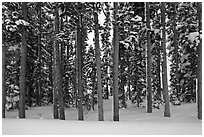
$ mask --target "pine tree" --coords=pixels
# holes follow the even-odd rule
[[[2,118],[5,118],[5,111],[6,97],[6,55],[5,50],[6,52],[5,48],[6,49],[4,42],[4,36],[2,35],[3,36],[2,39]]]
[[[98,117],[99,121],[103,121],[104,120],[103,111],[103,106],[102,91],[102,87],[101,72],[101,64],[100,53],[99,38],[99,31],[98,16],[97,9],[98,3],[95,3],[94,6],[94,19],[95,29],[94,27],[95,35],[95,51],[96,49],[95,53],[96,57],[97,75],[97,83],[98,99]]]
[[[104,26],[102,30],[101,37],[102,49],[103,55],[104,53],[102,60],[102,74],[103,82],[105,87],[104,92],[105,92],[104,99],[109,99],[110,89],[110,84],[111,80],[110,71],[112,67],[111,61],[112,59],[111,53],[112,49],[112,46],[110,40],[111,33],[110,35],[111,27],[111,21],[110,14],[111,16],[110,9],[110,4],[109,2],[105,2],[104,4],[105,8],[104,10],[102,6],[102,9],[105,16],[105,19],[103,24]]]
[[[170,113],[169,98],[168,88],[167,75],[167,66],[166,51],[166,39],[165,20],[166,16],[165,15],[166,12],[165,7],[165,3],[163,2],[161,2],[161,15],[162,31],[162,58],[163,56],[162,61],[163,59],[162,66],[162,81],[163,89],[163,93],[165,104],[164,116],[166,117],[170,117]]]
[[[115,121],[119,121],[119,104],[118,100],[119,102],[118,93],[118,73],[119,57],[119,36],[117,20],[118,16],[118,3],[116,2],[114,2],[114,16],[113,33],[113,45],[114,49],[113,54],[113,114],[114,112],[113,120]]]
[[[82,78],[82,17],[81,13],[82,9],[82,4],[80,3],[78,3],[78,10],[80,14],[78,15],[77,28],[77,37],[76,42],[77,46],[76,49],[77,53],[76,51],[77,57],[77,69],[78,73],[77,77],[77,81],[78,87],[77,85],[78,93],[78,120],[82,120],[84,119],[83,114],[83,104],[82,106],[83,99],[83,95]]]
[[[25,26],[24,26],[22,34],[22,39],[21,56],[21,61],[20,78],[20,88],[19,105],[19,118],[25,118],[25,101],[26,85],[26,67],[27,51],[27,34]],[[26,22],[27,20],[27,3],[25,2],[22,3],[22,8],[23,18]]]
[[[176,89],[177,97],[180,97],[178,95],[180,91],[179,90],[179,75],[178,71],[179,67],[178,69],[178,62],[179,64],[178,59],[178,46],[177,35],[176,22],[177,8],[177,4],[175,1],[174,5],[174,9],[173,20],[173,27],[174,37],[174,41],[175,55],[175,64],[176,62],[175,69],[175,75],[176,81],[175,79],[176,84],[175,82]]]
[[[199,42],[197,52],[198,50],[198,58],[197,73],[197,99],[198,115],[198,119],[202,120],[202,39],[199,35],[199,40],[200,40]],[[199,33],[201,36],[202,24],[202,3],[200,2],[198,2],[197,5],[198,22],[198,27]]]
[[[57,55],[59,54],[59,43],[57,39],[57,37],[53,40],[55,41],[53,47],[54,45],[53,52],[53,84],[54,88],[53,93],[54,91],[53,96],[53,113],[54,119],[59,119],[59,111],[58,113],[59,107],[59,93],[58,90],[59,92],[58,82],[59,84],[58,79],[59,81],[58,77],[59,78],[57,71],[57,61],[59,61],[58,57],[59,58]],[[56,37],[59,32],[59,17],[57,9],[55,9],[55,35]]]
[[[61,55],[60,51],[59,42],[57,42],[59,40],[56,40],[56,44],[55,43],[56,49],[56,70],[55,74],[56,72],[57,88],[58,95],[59,111],[59,117],[61,120],[65,120],[64,104],[64,99],[63,90],[62,85],[63,87],[62,81],[63,83],[62,78],[62,70]],[[55,26],[56,36],[59,32],[59,15],[57,7],[55,10]],[[57,36],[56,37],[57,39]],[[62,51],[62,48],[61,49]]]
[[[151,59],[152,61],[151,48],[151,43],[150,30],[148,30],[147,33],[147,113],[152,113],[152,88],[151,83],[152,85],[151,80],[152,75],[151,73],[152,63]],[[151,29],[150,26],[150,15],[149,4],[150,3],[146,2],[146,15],[147,25],[147,29]]]
[[[38,40],[38,53],[37,51],[38,55],[37,54],[38,58],[38,81],[37,79],[38,84],[38,88],[37,88],[38,90],[36,94],[36,100],[37,106],[41,106],[41,96],[42,92],[41,94],[42,89],[41,84],[41,30],[42,32],[41,27],[42,25],[41,24],[42,20],[41,22],[41,13],[42,15],[41,9],[42,3],[40,2],[39,1],[37,5],[38,7],[38,12],[39,24],[38,31],[39,29]]]

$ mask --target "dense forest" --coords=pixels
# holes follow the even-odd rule
[[[103,101],[113,97],[113,121],[119,121],[119,109],[127,108],[127,100],[129,100],[138,107],[141,107],[141,102],[146,101],[146,113],[152,113],[152,109],[160,109],[160,105],[164,105],[164,117],[171,117],[170,104],[177,105],[182,105],[182,103],[197,103],[197,119],[202,119],[202,2],[92,2],[2,2],[2,118],[6,117],[6,112],[17,108],[19,118],[26,118],[26,110],[32,107],[37,107],[51,105],[53,106],[53,118],[58,119],[65,120],[65,109],[73,108],[77,108],[78,112],[78,120],[84,120],[84,113],[91,111],[97,111],[99,121],[104,121],[104,116]]]

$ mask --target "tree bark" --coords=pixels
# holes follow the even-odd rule
[[[176,65],[174,66],[176,66],[175,71],[175,79],[176,83],[175,81],[176,87],[175,86],[176,89],[176,93],[178,98],[180,96],[179,91],[180,93],[179,86],[179,80],[178,65],[178,42],[177,38],[178,40],[176,25],[176,14],[177,8],[177,4],[175,1],[174,5],[174,9],[173,22],[173,26],[174,36],[174,40],[175,54],[175,61]]]
[[[50,102],[54,103],[53,98],[53,89],[54,91],[53,84],[54,86],[53,82],[53,78],[54,74],[53,76],[54,72],[53,74],[53,68],[52,68],[54,63],[52,62],[54,62],[53,59],[53,51],[52,44],[53,46],[53,42],[51,39],[52,43],[51,41],[51,45],[50,50],[51,48],[50,52],[50,56],[49,69],[49,76],[50,86],[53,88],[50,88],[50,92],[51,98]]]
[[[160,100],[161,98],[161,82],[160,71],[161,73],[160,65],[161,59],[160,54],[161,56],[160,48],[160,44],[159,47],[157,58],[157,96]]]
[[[169,98],[168,88],[167,73],[167,65],[166,50],[166,37],[165,22],[165,2],[161,2],[161,15],[162,31],[162,51],[163,55],[162,70],[162,81],[163,89],[163,93],[165,104],[164,117],[170,117],[170,113]]]
[[[62,65],[61,54],[59,46],[59,42],[55,42],[57,43],[55,44],[56,48],[56,71],[57,89],[58,95],[59,111],[59,116],[60,120],[65,120],[64,104],[64,97],[63,92],[62,81],[63,83],[62,78]],[[55,31],[57,35],[59,32],[59,18],[58,9],[55,9]],[[55,40],[57,41],[57,39]]]
[[[197,74],[197,101],[198,115],[198,119],[202,120],[202,39],[203,38],[199,37],[200,42],[198,46],[198,59]],[[202,26],[202,3],[200,2],[198,2],[197,5],[198,21],[199,33],[201,36]]]
[[[151,81],[152,75],[151,70],[152,66],[152,62],[151,47],[151,43],[150,30],[148,30],[147,33],[147,70],[146,68],[147,72],[147,113],[152,113],[152,88]],[[149,2],[146,2],[146,12],[147,28],[150,29],[151,29],[150,26],[150,15]]]
[[[6,52],[5,54],[6,50],[5,51],[6,48],[4,42],[4,36],[3,35],[5,34],[2,34],[2,44],[3,42],[2,51],[2,118],[5,118],[5,111],[6,97],[6,76],[5,78],[6,74]]]
[[[94,4],[95,6],[94,16],[94,20],[95,28],[94,27],[95,35],[95,51],[96,55],[95,53],[96,58],[97,74],[97,85],[98,101],[98,119],[99,121],[103,121],[104,120],[103,109],[103,101],[102,94],[103,96],[102,89],[102,85],[101,81],[102,83],[101,76],[101,64],[100,53],[99,38],[99,30],[98,32],[99,27],[98,20],[98,16],[96,6],[96,4]]]
[[[39,1],[37,5],[38,7],[38,11],[39,25],[38,30],[39,28],[38,41],[38,79],[37,84],[38,82],[38,86],[37,90],[38,88],[36,95],[36,102],[37,106],[41,106],[41,89],[42,91],[41,82],[41,21],[42,23],[41,18],[41,9],[42,3],[40,2]]]
[[[119,121],[119,105],[118,90],[119,90],[118,87],[118,73],[119,57],[119,33],[117,23],[118,7],[118,3],[116,2],[114,2],[114,16],[113,33],[113,45],[114,49],[113,56],[113,114],[114,112],[113,119],[115,121]]]
[[[53,96],[53,113],[54,119],[59,119],[59,115],[58,108],[59,110],[58,102],[59,104],[58,100],[59,101],[58,93],[59,95],[58,90],[58,81],[57,66],[57,57],[58,59],[57,53],[58,55],[57,50],[58,47],[59,49],[59,44],[57,39],[56,38],[54,39],[55,43],[54,41],[53,54],[53,88],[54,86],[53,93],[54,91]],[[55,37],[59,32],[59,17],[56,16],[58,16],[57,9],[55,11]]]
[[[27,34],[25,26],[24,27],[22,33],[22,38],[21,55],[21,61],[20,78],[20,87],[19,104],[19,118],[25,118],[25,102],[26,86],[26,68],[27,52]],[[26,22],[27,20],[27,4],[26,2],[22,2],[22,8],[23,18]]]
[[[82,78],[82,15],[78,15],[77,30],[77,50],[76,48],[77,52],[77,68],[78,72],[77,83],[78,87],[77,85],[78,96],[77,98],[78,100],[78,120],[84,120],[83,111],[83,104],[82,106],[83,99],[83,95]],[[82,9],[80,9],[82,5],[79,2],[78,5],[78,9],[80,10]]]

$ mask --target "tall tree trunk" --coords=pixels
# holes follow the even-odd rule
[[[95,110],[94,106],[96,105],[93,103],[95,103],[94,100],[95,102],[94,97],[96,92],[95,89],[96,89],[95,86],[95,70],[94,72],[95,68],[93,68],[92,75],[91,80],[92,78],[92,86],[93,84],[92,89],[93,87],[92,94],[92,109]]]
[[[5,34],[2,34],[2,44],[3,42],[2,49],[2,118],[5,118],[5,111],[6,97],[6,76],[5,78],[6,74],[6,55],[5,51],[6,53],[6,48],[4,42],[4,36],[3,35]]]
[[[97,5],[95,4],[94,18],[95,30],[94,28],[95,34],[95,51],[96,55],[95,53],[96,58],[97,74],[97,85],[98,101],[98,119],[99,121],[103,121],[104,120],[103,109],[103,100],[102,95],[103,95],[102,91],[102,87],[101,72],[101,64],[100,53],[99,38],[99,30],[98,32],[99,27],[98,20],[98,16],[96,7]]]
[[[39,25],[38,30],[39,28],[38,41],[38,79],[37,84],[38,82],[38,86],[37,90],[38,88],[36,95],[36,102],[37,106],[41,106],[41,93],[42,95],[41,90],[42,90],[41,83],[41,9],[42,3],[40,2],[38,2],[38,11]]]
[[[175,1],[174,5],[174,9],[173,22],[173,26],[174,36],[174,40],[175,54],[175,61],[176,65],[175,72],[176,90],[177,97],[181,96],[180,95],[179,92],[180,94],[179,85],[179,80],[178,65],[178,40],[176,39],[178,39],[177,35],[176,22],[176,15],[177,11],[176,13],[177,9],[177,4]]]
[[[73,83],[73,87],[75,90],[75,94],[74,92],[75,98],[75,104],[77,109],[78,107],[78,85],[77,87],[78,83],[78,79],[79,75],[78,72],[79,74],[78,67],[78,50],[77,52],[78,48],[78,45],[76,45],[80,43],[78,42],[80,42],[78,38],[80,35],[79,33],[78,35],[79,31],[78,29],[80,28],[77,28],[76,33],[77,33],[75,45],[76,53],[75,62],[75,66],[76,70],[75,68],[76,76],[75,83]]]
[[[59,117],[61,120],[65,120],[64,104],[64,99],[62,83],[63,82],[62,79],[62,66],[61,55],[60,51],[59,42],[56,42],[56,46],[55,44],[56,50],[56,71],[57,89],[58,95],[59,111]],[[58,10],[56,7],[55,12],[55,31],[56,33],[54,34],[58,34],[59,32],[59,17]],[[62,51],[62,48],[61,49]]]
[[[54,88],[53,87],[53,78],[54,74],[53,76],[54,72],[53,74],[53,68],[51,67],[55,67],[52,65],[54,64],[53,61],[54,63],[53,58],[53,49],[52,44],[53,46],[53,41],[51,40],[52,41],[51,44],[50,50],[51,48],[50,52],[50,56],[49,69],[49,76],[50,86],[53,88],[50,88],[50,92],[51,98],[50,102],[54,103],[53,102],[53,92]]]
[[[106,98],[104,99],[109,99],[109,75],[106,79],[106,83],[105,92],[106,96],[105,94]],[[106,69],[106,73],[108,76],[108,67],[104,68]]]
[[[163,89],[163,93],[165,104],[164,117],[170,117],[170,113],[169,98],[168,88],[167,73],[167,65],[166,50],[166,37],[165,22],[165,2],[161,2],[161,17],[162,29],[163,27],[162,32],[162,51],[163,55],[162,70],[162,81]]]
[[[83,113],[83,107],[82,103],[83,101],[83,94],[82,79],[82,15],[80,15],[78,16],[77,29],[77,64],[78,70],[77,74],[78,73],[77,83],[78,87],[77,85],[78,96],[77,98],[78,100],[78,120],[84,120]],[[79,2],[78,4],[78,9],[81,10],[81,6],[82,6]]]
[[[130,78],[131,74],[130,73],[130,68],[129,55],[127,56],[128,60],[127,64],[128,66],[127,65],[128,68],[127,73],[128,71],[127,82],[127,91],[129,100],[131,100],[132,95],[130,87],[131,76]]]
[[[203,38],[199,37],[200,42],[198,46],[198,59],[197,74],[197,101],[198,115],[198,119],[202,120],[202,39]],[[198,21],[199,29],[199,33],[201,36],[202,26],[202,3],[200,2],[198,2],[197,5]]]
[[[119,90],[118,87],[118,73],[119,57],[119,32],[117,24],[118,7],[118,3],[116,2],[114,2],[114,16],[113,33],[113,43],[114,41],[113,45],[114,49],[113,56],[113,114],[114,112],[113,119],[115,121],[119,121],[119,105],[118,90]]]
[[[161,56],[160,47],[159,46],[158,55],[157,55],[157,96],[159,99],[161,99],[161,77],[160,77],[160,72],[162,71],[160,70],[160,60],[161,60],[160,54]],[[159,45],[160,46],[160,45]]]
[[[25,118],[25,102],[26,86],[26,68],[27,52],[27,34],[26,29],[24,26],[22,33],[22,38],[21,55],[21,61],[20,78],[20,88],[19,105],[19,118]],[[22,8],[23,18],[26,22],[27,20],[27,4],[26,2],[22,2]]]
[[[147,70],[146,68],[147,72],[147,113],[152,113],[152,88],[151,81],[152,75],[151,70],[152,66],[152,62],[151,47],[151,41],[150,32],[148,29],[147,34]],[[146,2],[146,16],[147,24],[147,28],[150,29],[150,17],[149,2]]]
[[[58,55],[57,50],[58,47],[59,49],[59,43],[57,39],[55,37],[54,41],[55,41],[53,45],[53,113],[54,119],[59,119],[59,114],[58,110],[59,108],[58,104],[60,102],[58,102],[59,100],[58,93],[59,95],[58,91],[59,87],[58,89],[58,81],[57,66],[57,57],[58,59],[57,53]],[[57,10],[55,10],[55,34],[56,36],[59,32],[59,17],[57,17],[58,15]]]

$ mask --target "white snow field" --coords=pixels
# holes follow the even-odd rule
[[[52,118],[52,106],[37,107],[26,109],[26,119],[21,119],[17,118],[18,112],[17,110],[14,110],[6,112],[6,118],[2,120],[2,134],[5,135],[93,135],[155,135],[202,135],[202,120],[197,120],[197,111],[195,103],[187,103],[177,106],[170,105],[171,111],[171,117],[166,119],[163,115],[163,106],[161,106],[161,109],[153,109],[153,113],[146,113],[145,107],[141,107],[139,108],[127,101],[128,107],[125,109],[120,109],[120,121],[118,122],[113,121],[112,110],[112,100],[111,98],[108,100],[104,100],[104,121],[98,121],[98,115],[97,110],[88,112],[84,117],[84,121],[77,121],[77,109],[73,108],[68,108],[65,110],[66,120],[57,120]]]

